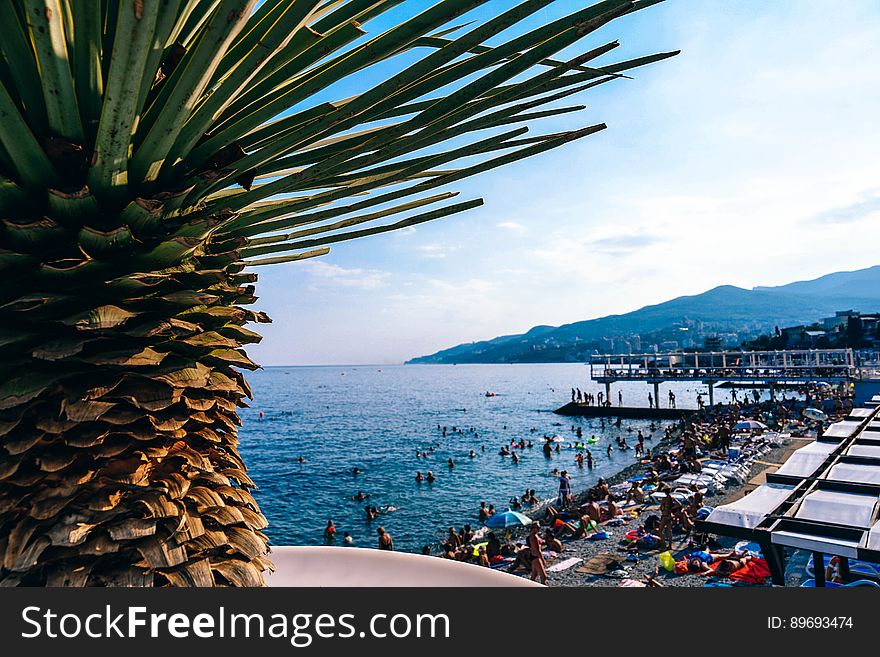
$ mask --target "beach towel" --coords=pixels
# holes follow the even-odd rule
[[[605,575],[608,571],[608,564],[619,561],[620,556],[608,552],[595,555],[585,562],[583,566],[577,568],[575,572],[593,575]]]
[[[633,587],[644,588],[648,586],[640,581],[628,578],[623,580],[617,587]]]
[[[571,557],[566,559],[547,568],[547,572],[561,572],[567,570],[573,566],[584,560],[578,557]]]
[[[772,575],[765,560],[760,558],[752,558],[747,564],[730,575],[730,579],[737,581],[756,584],[761,584],[765,582],[767,578]]]

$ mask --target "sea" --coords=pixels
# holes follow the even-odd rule
[[[415,552],[440,543],[450,527],[482,529],[477,516],[481,500],[504,512],[512,496],[520,496],[531,487],[540,500],[555,498],[559,483],[552,469],[568,470],[575,491],[583,489],[633,463],[633,451],[605,450],[620,435],[632,446],[639,429],[656,443],[668,423],[624,419],[618,429],[611,420],[568,418],[552,413],[571,399],[571,387],[595,393],[605,388],[589,381],[589,367],[582,364],[488,364],[484,365],[441,365],[270,367],[248,374],[254,397],[250,408],[242,409],[241,451],[257,488],[256,497],[269,522],[267,533],[273,545],[321,545],[327,521],[333,519],[339,540],[348,531],[356,546],[375,547],[379,525],[392,535],[397,550]],[[707,388],[696,382],[674,382],[661,386],[661,404],[672,389],[679,408],[695,408],[698,391],[707,399]],[[649,386],[640,382],[621,382],[612,387],[612,403],[621,391],[624,405],[648,407]],[[585,440],[595,435],[599,440],[591,446],[595,468],[578,467],[573,446],[579,426]],[[524,438],[535,447],[516,451],[521,461],[498,455],[501,447]],[[541,448],[544,436],[560,436],[562,449],[547,459]],[[416,482],[416,473],[431,470],[437,478],[433,483]],[[369,521],[364,510],[367,504],[380,508],[380,518]],[[716,389],[716,402],[728,402],[730,391]],[[361,502],[352,499],[360,490],[370,498]],[[427,458],[416,457],[416,452],[428,452]]]

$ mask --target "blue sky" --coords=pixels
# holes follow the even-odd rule
[[[455,185],[461,200],[482,196],[487,203],[476,210],[399,232],[338,245],[323,259],[259,268],[258,307],[273,316],[274,324],[259,327],[266,338],[249,352],[261,364],[394,363],[456,344],[624,311],[720,285],[773,285],[879,264],[873,245],[880,239],[880,34],[880,4],[873,0],[672,0],[614,22],[578,45],[578,52],[617,38],[622,44],[603,63],[681,48],[679,57],[633,71],[634,80],[620,80],[575,97],[588,109],[535,124],[543,133],[606,122],[610,129],[562,148]],[[558,0],[539,17],[543,21],[569,12],[586,0]],[[486,16],[514,4],[506,0],[492,0],[474,15]],[[365,26],[371,35],[382,27],[378,21]]]

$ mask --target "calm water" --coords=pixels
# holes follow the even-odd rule
[[[576,491],[631,464],[633,452],[614,451],[611,459],[605,456],[606,445],[617,435],[626,435],[633,445],[635,430],[650,434],[649,421],[624,421],[621,428],[600,429],[600,421],[559,417],[551,411],[569,400],[572,385],[598,393],[588,380],[587,366],[576,364],[540,364],[532,365],[344,366],[268,368],[249,375],[255,398],[251,409],[244,409],[240,448],[258,488],[258,500],[270,523],[268,534],[274,544],[320,544],[327,519],[334,519],[340,541],[344,530],[350,532],[358,545],[375,546],[377,526],[381,525],[391,533],[399,550],[418,551],[424,544],[435,544],[451,525],[459,528],[466,522],[478,529],[477,513],[481,499],[505,511],[510,498],[534,487],[539,498],[555,497],[558,481],[549,473],[554,467],[569,470]],[[548,460],[539,448],[543,434],[561,434],[568,442],[576,439],[571,427],[581,425],[585,439],[594,433],[601,439],[592,449],[596,462],[593,471],[575,466],[575,449],[565,449]],[[648,385],[634,382],[617,384],[611,397],[616,404],[616,390],[622,390],[625,404],[647,406]],[[523,437],[535,441],[535,448],[522,450],[519,465],[497,454],[502,445]],[[672,384],[680,407],[694,407],[698,383],[664,384],[661,398]],[[371,523],[365,520],[365,503],[393,509]],[[430,470],[438,477],[433,484],[415,482],[416,470]],[[371,495],[367,502],[355,502],[350,498],[360,490]],[[426,450],[435,445],[427,460],[415,457],[416,450]],[[716,401],[727,401],[727,391],[716,390]],[[451,429],[446,439],[437,428],[437,424]],[[365,471],[359,476],[350,473],[354,465]],[[450,470],[446,462],[451,456],[457,466]],[[465,433],[450,433],[453,426],[465,429]],[[497,397],[485,397],[486,390],[497,392]],[[470,449],[476,450],[478,458],[468,458]]]

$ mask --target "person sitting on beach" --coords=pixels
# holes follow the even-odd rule
[[[579,511],[579,520],[575,531],[571,537],[576,539],[585,538],[590,535],[590,532],[597,528],[598,525],[590,518],[588,514]]]
[[[615,518],[623,513],[617,506],[613,497],[610,493],[607,497],[606,502],[605,520],[609,520]]]
[[[487,554],[487,552],[484,546],[480,546],[478,550],[478,565],[486,567],[490,567],[490,563]]]
[[[390,534],[385,531],[384,527],[380,527],[376,530],[379,536],[378,543],[378,549],[383,550],[394,551],[393,540]]]
[[[522,505],[519,500],[515,495],[509,502],[511,510],[517,511],[522,509]]]
[[[487,555],[490,561],[497,558],[500,558],[502,554],[502,545],[496,534],[494,532],[490,532],[487,536],[487,542],[486,549]]]
[[[515,572],[521,568],[527,572],[532,572],[532,556],[531,549],[528,545],[517,549],[514,555],[514,560],[510,567],[510,571],[511,573]]]
[[[560,553],[563,551],[564,547],[560,540],[556,537],[552,531],[548,528],[545,532],[544,537],[545,544],[547,549],[555,552]]]
[[[643,504],[645,500],[645,495],[642,489],[640,481],[633,481],[630,488],[627,493],[625,504],[632,502],[636,504]]]
[[[462,543],[460,536],[456,533],[454,527],[449,527],[448,534],[448,538],[447,542],[451,545],[453,549],[457,549]]]
[[[475,533],[469,524],[465,524],[462,530],[461,535],[462,543],[466,544],[472,541],[475,537]]]
[[[596,501],[590,501],[580,507],[580,511],[590,519],[597,524],[602,521],[601,514],[601,509]]]

